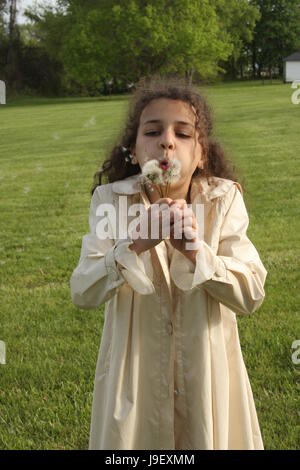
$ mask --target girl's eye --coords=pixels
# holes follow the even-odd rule
[[[190,137],[192,136],[188,135],[181,133],[175,133],[182,138],[192,138]],[[159,134],[159,131],[151,131],[144,134],[146,135],[150,135],[150,136],[152,135]]]
[[[180,133],[178,133],[179,136],[185,138],[189,138],[192,136],[184,134]]]

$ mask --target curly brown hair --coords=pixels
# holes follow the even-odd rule
[[[119,139],[119,143],[114,146],[109,156],[103,163],[99,170],[94,175],[94,179],[93,186],[91,190],[92,195],[97,186],[103,184],[102,177],[106,177],[108,183],[123,179],[141,172],[139,164],[132,164],[130,159],[126,158],[130,152],[130,148],[135,144],[141,116],[143,110],[152,100],[160,98],[166,98],[180,100],[191,105],[196,116],[196,122],[195,127],[199,134],[199,141],[202,147],[204,158],[204,165],[202,169],[198,168],[193,173],[192,178],[202,175],[208,178],[208,184],[210,175],[238,181],[236,167],[229,162],[221,145],[211,136],[213,128],[212,110],[204,96],[200,94],[196,86],[187,83],[184,78],[173,75],[170,77],[162,77],[154,73],[150,78],[143,77],[137,84],[130,102],[127,120],[123,131]]]

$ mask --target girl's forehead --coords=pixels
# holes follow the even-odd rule
[[[156,120],[161,120],[172,117],[175,121],[179,121],[188,122],[194,126],[195,120],[195,113],[192,109],[190,104],[180,100],[176,100],[167,98],[157,98],[159,99],[154,99],[149,103],[145,107],[142,112],[140,118],[140,125],[142,125],[149,121]]]

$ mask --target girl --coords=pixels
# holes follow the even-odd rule
[[[264,449],[252,393],[240,346],[236,315],[249,315],[259,308],[265,296],[264,285],[267,273],[255,248],[246,234],[249,221],[242,194],[242,187],[236,180],[220,146],[213,141],[211,112],[205,100],[195,88],[177,80],[153,78],[139,83],[133,98],[123,137],[95,177],[89,216],[90,232],[83,237],[80,260],[70,279],[72,302],[81,309],[96,308],[105,302],[105,317],[95,377],[89,449],[183,449]],[[141,171],[148,156],[159,161],[163,158],[180,160],[181,166],[180,178],[170,185],[168,197],[161,197],[158,188],[141,183]],[[128,209],[134,204],[142,204],[145,210],[138,219],[140,226],[147,220],[150,224],[158,221],[160,229],[158,238],[143,238],[128,228],[132,218],[119,216],[125,201]],[[174,238],[175,216],[171,217],[169,238],[163,236],[161,228],[166,208],[172,208],[192,235],[193,249],[187,249],[186,238]],[[105,220],[109,229],[107,238],[99,236],[98,223]],[[103,218],[100,212],[109,207],[116,209]],[[199,204],[203,209],[201,213],[204,220],[197,220],[197,208]],[[204,229],[202,239],[197,232],[202,221]],[[103,175],[109,179],[107,184],[100,184]],[[154,206],[164,210],[154,212]],[[186,212],[187,203],[192,207]]]

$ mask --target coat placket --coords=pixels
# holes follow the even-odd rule
[[[174,332],[174,320],[172,283],[169,271],[167,249],[164,240],[150,250],[154,276],[153,282],[158,298],[160,308],[152,314],[156,316],[160,347],[160,389],[158,395],[160,413],[158,427],[158,444],[160,449],[170,449],[174,448],[174,371],[175,351]],[[151,204],[143,191],[140,194],[140,201],[148,209]]]

